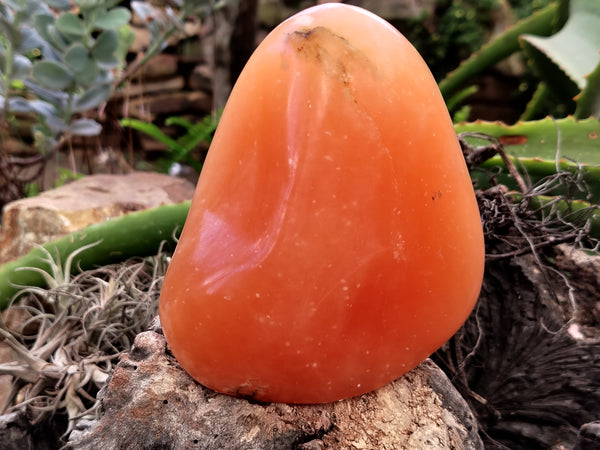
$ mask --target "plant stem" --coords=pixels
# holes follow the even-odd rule
[[[569,201],[559,197],[540,195],[536,195],[529,198],[529,207],[539,218],[548,217],[556,218],[573,225],[579,227],[588,222],[588,227],[587,236],[593,239],[600,239],[600,209],[598,205],[594,205],[582,200],[575,200]],[[516,202],[522,200],[522,194],[511,193]]]
[[[547,36],[555,31],[558,8],[557,4],[553,3],[535,13],[528,18],[519,22],[484,46],[479,52],[472,54],[469,58],[462,62],[458,68],[446,76],[439,84],[442,95],[447,99],[468,80],[472,78],[519,50],[519,36],[525,33]]]
[[[39,270],[47,271],[51,270],[46,251],[53,255],[58,255],[59,262],[64,268],[68,257],[80,247],[98,242],[98,244],[76,255],[70,266],[71,272],[108,264],[135,256],[143,257],[157,254],[160,248],[165,242],[173,247],[186,219],[190,204],[189,201],[171,205],[166,205],[130,214],[92,225],[34,249],[20,259],[3,264],[0,268],[0,309],[4,309],[23,286],[45,286],[45,280]]]

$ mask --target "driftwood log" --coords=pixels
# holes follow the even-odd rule
[[[138,335],[132,352],[124,357],[115,369],[112,378],[101,393],[104,415],[100,420],[87,424],[72,433],[69,448],[83,450],[149,449],[256,450],[378,449],[385,450],[456,449],[475,450],[483,448],[473,416],[463,399],[436,365],[428,361],[398,380],[376,391],[356,398],[319,405],[262,404],[213,392],[194,382],[182,369],[168,352],[164,338],[161,334],[150,331]]]
[[[501,199],[495,206],[488,202],[495,202],[492,195],[480,204],[486,226],[486,267],[483,285],[477,306],[463,328],[432,358],[446,373],[470,405],[477,418],[486,448],[519,450],[600,449],[600,443],[600,331],[600,256],[578,248],[580,230],[558,222],[545,223],[531,217],[531,212],[520,209],[519,205],[511,205],[512,213],[506,209],[508,204]]]

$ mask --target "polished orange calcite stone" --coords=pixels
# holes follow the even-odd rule
[[[340,4],[326,4],[305,10],[282,23],[262,42],[239,77],[225,109],[201,175],[185,227],[165,279],[160,302],[160,316],[166,339],[177,360],[198,382],[218,391],[265,401],[304,403],[325,402],[358,395],[386,384],[422,362],[460,327],[476,303],[482,280],[484,253],[482,229],[473,189],[447,109],[429,69],[411,44],[389,24],[362,9]]]

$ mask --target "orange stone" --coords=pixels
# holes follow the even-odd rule
[[[387,384],[422,362],[460,327],[476,303],[483,275],[484,251],[482,228],[472,185],[446,106],[427,66],[412,45],[388,23],[363,9],[342,4],[325,4],[302,11],[275,28],[259,46],[237,81],[223,114],[196,189],[189,216],[167,273],[160,301],[160,319],[169,346],[186,371],[199,382],[216,391],[264,401],[319,403],[355,396]]]

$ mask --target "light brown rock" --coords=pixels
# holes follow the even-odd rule
[[[164,336],[150,330],[137,336],[132,352],[121,359],[110,381],[100,393],[104,414],[99,421],[90,422],[72,433],[67,448],[82,450],[101,448],[105,450],[159,448],[163,449],[244,450],[276,450],[299,449],[344,450],[371,449],[376,450],[483,449],[474,419],[468,407],[440,369],[429,360],[396,381],[374,392],[355,398],[332,403],[316,405],[263,404],[216,393],[193,381],[168,352]]]
[[[45,192],[35,197],[18,200],[7,205],[2,216],[2,225],[0,229],[0,264],[23,255],[36,245],[45,243],[89,225],[131,212],[167,204],[177,203],[191,198],[194,191],[193,184],[185,180],[155,173],[135,172],[127,175],[91,175],[56,189]]]

